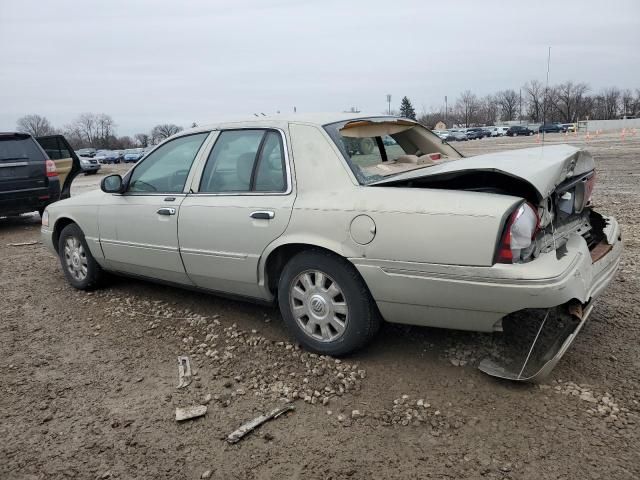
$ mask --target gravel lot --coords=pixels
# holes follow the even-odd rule
[[[640,135],[623,140],[616,134],[607,134],[587,141],[598,166],[595,202],[599,211],[615,215],[622,225],[626,248],[621,269],[573,346],[544,385],[525,385],[499,381],[481,374],[474,366],[495,344],[497,335],[386,325],[371,347],[341,361],[308,354],[289,342],[277,310],[123,278],[113,278],[107,287],[92,293],[78,292],[66,285],[57,260],[40,245],[8,246],[39,239],[39,216],[0,219],[0,287],[3,292],[0,327],[0,479],[99,478],[195,479],[205,477],[225,479],[307,478],[338,479],[402,478],[625,479],[640,478],[640,304],[639,275]],[[268,423],[233,446],[223,439],[243,422],[282,404],[284,398],[294,400],[295,411]],[[455,145],[465,153],[472,154],[537,145],[536,137],[475,140]],[[189,354],[196,374],[192,385],[177,390],[177,355]],[[181,423],[174,421],[175,407],[208,403],[207,416]],[[115,165],[94,176],[76,178],[73,193],[94,187],[106,172],[129,168]],[[547,142],[585,144],[583,136],[548,134]]]

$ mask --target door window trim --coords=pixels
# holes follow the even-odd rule
[[[199,170],[192,180],[189,196],[207,197],[228,196],[283,196],[290,195],[293,190],[292,177],[288,144],[285,132],[281,128],[264,126],[246,126],[248,127],[228,128],[223,128],[215,131],[216,136],[214,141],[212,141],[204,155],[204,159],[198,167]],[[209,156],[221,134],[226,131],[240,131],[243,130],[260,130],[266,132],[272,131],[279,133],[281,138],[284,156],[286,187],[285,191],[275,192],[258,192],[254,191],[238,192],[200,192],[199,189]],[[256,168],[258,161],[254,165],[254,169]],[[266,135],[262,140],[266,140]],[[263,142],[261,141],[261,147]]]
[[[203,130],[178,136],[167,141],[162,142],[154,147],[144,158],[137,162],[133,168],[126,173],[125,178],[126,186],[127,190],[120,195],[125,196],[164,196],[185,197],[189,192],[189,187],[191,184],[201,157],[203,153],[209,149],[209,142],[213,134],[217,132],[213,130]],[[179,139],[191,136],[205,134],[207,134],[202,143],[191,164],[182,192],[132,192],[128,191],[130,179],[136,169],[156,151],[161,147]]]

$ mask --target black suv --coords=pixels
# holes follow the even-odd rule
[[[79,160],[63,136],[57,135],[41,137],[36,140],[29,134],[11,132],[7,133],[0,132],[0,216],[15,215],[37,210],[41,215],[48,204],[69,196],[71,183],[73,179],[81,169]]]
[[[555,123],[546,123],[548,124],[544,124],[540,125],[539,129],[539,133],[562,133],[566,132],[566,127],[565,129],[562,125]]]
[[[521,135],[528,136],[532,135],[536,132],[524,126],[510,126],[506,132],[507,137],[508,136],[523,136]]]

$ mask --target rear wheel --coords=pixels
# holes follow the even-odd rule
[[[283,318],[288,328],[300,344],[307,349],[321,354],[342,355],[349,353],[367,344],[379,329],[380,317],[374,302],[364,282],[354,267],[342,258],[324,251],[304,251],[293,257],[285,267],[279,281],[278,301]]]
[[[74,287],[81,290],[89,290],[95,288],[99,283],[103,276],[103,272],[101,268],[95,260],[88,247],[82,231],[76,224],[68,224],[61,232],[58,243],[58,252],[62,268],[67,281]]]

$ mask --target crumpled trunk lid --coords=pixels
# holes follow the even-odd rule
[[[594,169],[594,160],[588,151],[569,145],[553,145],[540,147],[506,151],[469,157],[450,161],[392,176],[370,184],[381,186],[409,182],[413,180],[425,179],[452,178],[456,176],[476,172],[497,172],[527,182],[534,188],[540,199],[546,198],[554,191],[556,187],[568,178],[589,172]]]

